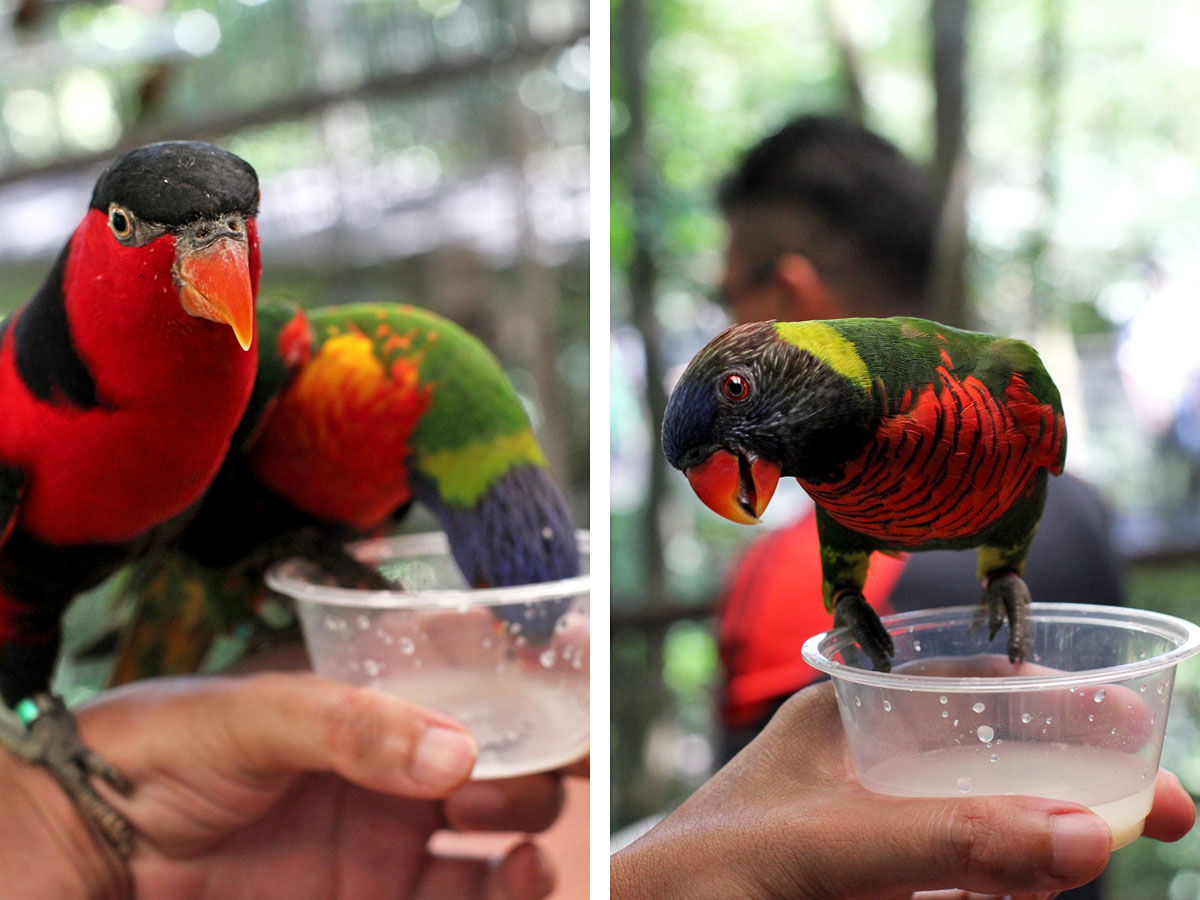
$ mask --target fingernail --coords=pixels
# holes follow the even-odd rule
[[[1057,878],[1078,878],[1093,874],[1103,866],[1111,852],[1112,839],[1111,832],[1103,819],[1092,813],[1070,813],[1055,816],[1052,826],[1052,855],[1049,874]]]
[[[475,741],[468,733],[439,727],[430,727],[422,734],[414,750],[410,771],[412,777],[428,787],[439,790],[451,788],[466,780],[474,765],[477,753]]]

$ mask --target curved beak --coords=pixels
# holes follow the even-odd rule
[[[719,448],[703,462],[686,470],[685,474],[698,497],[711,509],[724,517],[741,524],[759,524],[761,515],[772,497],[780,476],[780,466],[760,458],[751,458]]]
[[[222,237],[199,249],[183,252],[179,264],[182,306],[188,314],[231,326],[243,351],[249,349],[254,335],[255,319],[254,301],[249,269],[249,253],[246,241],[230,237]]]

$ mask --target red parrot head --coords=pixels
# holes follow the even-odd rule
[[[150,292],[157,299],[172,286],[184,314],[229,326],[243,351],[253,342],[255,323],[254,303],[260,266],[255,218],[260,194],[255,170],[242,159],[215,146],[198,142],[166,142],[139,148],[119,158],[98,178],[88,214],[76,237],[86,245],[85,253],[72,252],[72,268],[78,263],[85,271],[68,272],[68,279],[87,284],[99,277],[109,280],[114,293],[147,294],[141,287],[147,280],[159,283],[159,290]]]

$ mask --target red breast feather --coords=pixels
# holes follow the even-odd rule
[[[186,509],[202,495],[227,451],[229,439],[249,398],[256,364],[256,347],[242,351],[229,327],[187,315],[182,308],[172,274],[174,239],[169,233],[141,247],[115,247],[104,212],[91,209],[72,237],[63,277],[63,294],[73,347],[95,378],[98,405],[82,409],[60,397],[49,403],[35,397],[21,379],[14,361],[14,327],[6,328],[0,351],[0,459],[24,469],[27,486],[17,526],[44,542],[57,545],[122,542]],[[252,284],[255,290],[260,266],[257,235],[252,220],[247,223]]]
[[[1062,469],[1063,420],[1050,405],[1037,401],[1019,374],[1012,375],[1001,402],[974,375],[960,379],[944,366],[937,367],[937,380],[915,396],[906,391],[898,413],[884,418],[861,456],[846,465],[840,480],[819,485],[802,482],[814,500],[842,525],[892,546],[916,547],[929,542],[971,538],[998,520],[1019,497],[1030,491],[1041,468],[1057,475]]]

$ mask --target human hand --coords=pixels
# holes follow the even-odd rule
[[[495,867],[482,860],[432,858],[426,842],[437,829],[538,832],[552,824],[562,804],[562,786],[554,775],[464,785],[477,754],[473,738],[455,721],[388,695],[297,673],[231,678],[184,678],[142,682],[106,693],[77,712],[83,740],[124,772],[136,787],[129,797],[108,796],[139,833],[127,872],[101,849],[67,799],[43,772],[0,758],[0,795],[5,797],[5,815],[0,818],[0,865],[11,896],[105,900],[135,891],[139,900],[194,900],[274,897],[315,898],[397,897],[423,900],[450,896],[483,900],[539,900],[550,892],[553,877],[535,844],[521,842]]]
[[[834,900],[901,898],[967,898],[967,891],[1041,900],[1096,877],[1109,861],[1112,833],[1101,818],[1075,803],[1028,797],[916,798],[884,796],[867,791],[854,778],[831,685],[825,684],[803,690],[782,707],[762,734],[672,814],[612,859],[612,900],[669,900],[674,897],[767,900],[800,897]],[[1162,772],[1144,834],[1160,840],[1177,840],[1191,828],[1195,808],[1173,775]]]

